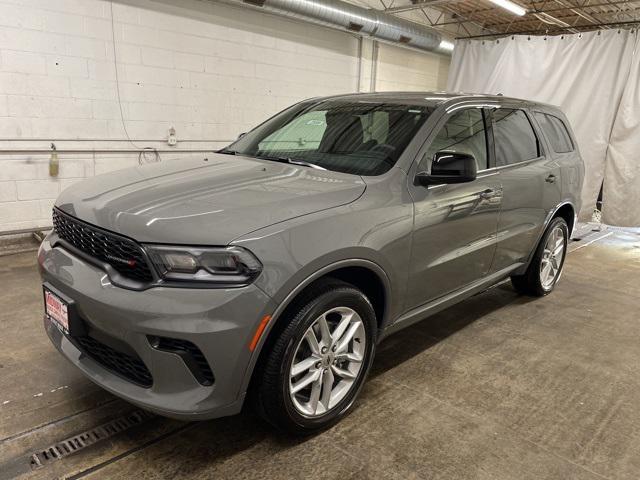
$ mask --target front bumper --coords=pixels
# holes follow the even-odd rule
[[[152,386],[145,388],[125,379],[85,352],[45,317],[45,328],[52,342],[60,352],[94,382],[116,395],[130,402],[163,415],[186,420],[206,419],[239,413],[244,399],[242,387],[252,353],[248,347],[262,317],[273,312],[275,308],[274,301],[255,285],[230,289],[201,289],[157,287],[142,291],[128,290],[112,285],[106,273],[60,247],[52,247],[49,239],[45,239],[37,253],[42,280],[75,302],[78,314],[91,330],[124,346],[140,358],[152,376]],[[149,336],[166,337],[191,342],[199,348],[212,370],[215,378],[212,386],[202,385],[179,354],[156,349],[150,344]]]

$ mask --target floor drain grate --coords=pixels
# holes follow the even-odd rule
[[[61,441],[31,455],[30,463],[32,469],[37,469],[53,461],[61,459],[92,445],[122,432],[140,424],[156,416],[149,412],[141,410],[137,410],[104,424]]]

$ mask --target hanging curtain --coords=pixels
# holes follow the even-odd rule
[[[580,214],[581,219],[590,219],[604,177],[607,154],[614,125],[620,129],[618,147],[626,154],[635,140],[626,128],[639,126],[637,59],[634,60],[636,75],[633,93],[627,87],[635,43],[635,35],[626,30],[604,30],[604,31],[558,36],[517,36],[488,41],[461,40],[456,43],[449,75],[448,90],[475,93],[489,93],[528,99],[560,106],[571,122],[585,165],[585,182],[582,194],[583,205]],[[629,119],[622,124],[616,117],[623,97],[628,99]],[[625,154],[616,156],[617,164],[635,161],[633,156],[621,157]],[[640,151],[640,131],[635,130],[636,151]],[[612,196],[607,198],[615,203],[623,197]],[[627,175],[622,170],[618,169],[618,174]],[[637,181],[635,194],[639,195]],[[620,223],[616,216],[614,224]],[[635,109],[635,117],[630,111]],[[613,221],[613,217],[604,220]],[[640,218],[635,224],[640,225]]]
[[[603,201],[603,222],[613,225],[635,227],[640,226],[640,50],[640,40],[637,35],[634,41],[634,52],[628,79],[619,106],[611,134],[605,165]]]

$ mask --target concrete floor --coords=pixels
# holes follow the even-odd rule
[[[135,409],[98,388],[67,363],[51,346],[41,326],[42,299],[33,253],[0,258],[0,429],[0,478],[217,478],[326,478],[521,479],[640,479],[640,235],[615,230],[594,243],[575,242],[561,282],[553,294],[540,300],[518,296],[506,283],[393,336],[381,345],[373,371],[354,413],[326,433],[304,440],[287,438],[266,427],[250,413],[214,421],[188,424],[156,417],[121,434],[33,471],[29,468],[30,453]]]

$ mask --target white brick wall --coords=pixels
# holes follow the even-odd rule
[[[376,91],[445,91],[448,69],[450,58],[435,54],[424,53],[390,45],[380,44],[379,48],[376,83]]]
[[[180,149],[216,148],[245,130],[295,101],[314,96],[356,91],[358,83],[358,40],[352,35],[220,3],[191,0],[168,2],[137,0],[113,4],[113,34],[110,2],[103,0],[0,0],[0,150],[47,149],[53,140],[59,149],[94,149],[132,148],[123,129],[116,85],[115,54],[125,126],[136,147],[168,148],[164,140],[170,127],[175,127]],[[84,177],[136,164],[138,154],[60,154],[60,175],[53,179],[48,176],[48,154],[0,155],[0,231],[49,224],[51,202],[61,190]],[[378,89],[441,88],[445,60],[400,49],[381,45]],[[369,90],[371,62],[364,58],[360,90]],[[181,158],[186,154],[162,154],[163,161]]]

